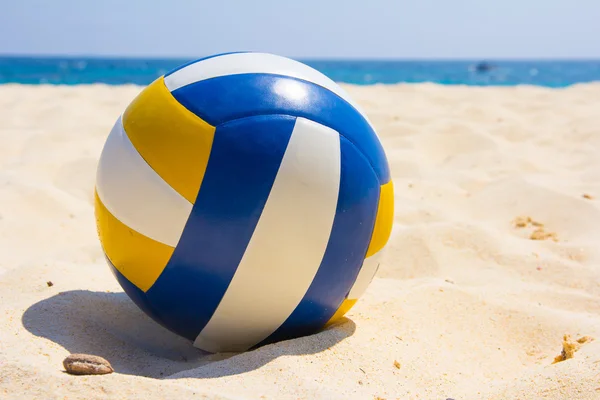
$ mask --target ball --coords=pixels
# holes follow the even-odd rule
[[[318,71],[298,61],[272,54],[253,52],[240,52],[210,56],[181,66],[152,82],[139,93],[119,116],[107,138],[98,163],[95,188],[95,214],[99,238],[109,266],[124,291],[138,307],[159,324],[208,352],[239,352],[276,342],[316,333],[340,319],[364,293],[378,269],[380,257],[391,233],[394,208],[392,181],[386,155],[374,127],[359,107],[339,85]]]

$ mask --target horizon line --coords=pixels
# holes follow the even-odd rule
[[[281,55],[292,59],[308,61],[370,61],[393,62],[402,62],[427,61],[431,62],[448,61],[480,62],[507,61],[540,61],[551,62],[555,61],[570,62],[595,61],[600,62],[600,57],[563,57],[559,56],[527,57],[500,57],[496,56],[482,57],[412,57],[352,56],[291,56],[273,52],[263,51],[255,51]],[[194,60],[220,53],[209,53],[202,55],[190,55],[186,56],[182,55],[128,55],[106,54],[64,53],[28,53],[0,52],[0,58],[59,59],[100,59],[123,60],[184,61]]]

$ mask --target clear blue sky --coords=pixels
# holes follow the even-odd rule
[[[0,17],[0,54],[38,54],[190,57],[236,50],[268,51],[291,57],[364,58],[600,58],[600,0],[269,0],[169,0],[1,0]]]

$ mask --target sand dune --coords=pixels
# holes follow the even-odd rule
[[[344,322],[314,336],[275,344],[244,354],[206,355],[151,321],[124,294],[106,266],[95,231],[92,198],[96,164],[105,139],[119,114],[141,88],[133,86],[111,87],[101,85],[70,87],[0,85],[0,399],[198,398],[223,399],[572,399],[600,398],[600,157],[600,84],[590,84],[561,89],[526,87],[496,88],[450,87],[422,85],[346,87],[376,125],[389,157],[396,191],[396,217],[390,244],[375,281]],[[69,353],[91,353],[108,359],[117,373],[101,376],[72,376],[63,372],[62,361]],[[579,344],[572,358],[553,363],[561,352],[565,333],[571,343],[584,336],[598,339]]]

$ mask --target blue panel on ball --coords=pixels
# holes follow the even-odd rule
[[[179,242],[167,266],[147,295],[160,319],[179,335],[194,340],[212,316],[230,283],[254,231],[271,189],[295,124],[295,118],[288,116],[258,116],[230,122],[217,127],[207,168],[198,196]]]
[[[251,116],[271,114],[284,114],[307,118],[334,129],[351,142],[364,154],[375,171],[382,185],[390,181],[390,172],[384,150],[374,131],[359,111],[346,101],[326,88],[303,80],[280,75],[251,73],[223,76],[200,81],[180,88],[172,92],[173,96],[183,105],[201,118],[214,126],[235,119]]]
[[[258,346],[269,343],[314,333],[323,327],[334,314],[348,293],[356,279],[365,257],[371,239],[377,212],[380,186],[377,177],[366,159],[357,148],[346,139],[341,138],[341,176],[339,197],[331,235],[320,267],[311,285],[299,305],[279,329]]]
[[[161,320],[157,313],[154,312],[146,296],[146,294],[132,283],[124,276],[120,273],[105,254],[105,258],[110,269],[120,285],[128,296],[143,312],[165,328],[170,329]]]

